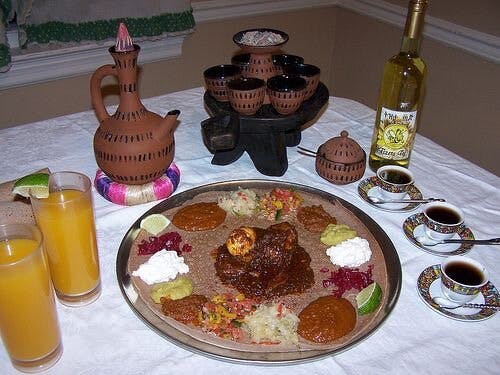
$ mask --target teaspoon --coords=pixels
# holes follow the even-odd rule
[[[371,202],[375,204],[396,203],[426,203],[438,201],[442,202],[446,200],[439,198],[435,198],[413,199],[390,199],[386,200],[382,199],[372,196],[367,196],[367,199]]]
[[[452,243],[456,243],[476,245],[500,245],[500,238],[482,239],[447,239],[439,240],[429,239],[424,236],[417,236],[416,239],[421,245],[428,246],[434,246],[440,244]]]
[[[302,154],[306,156],[315,157],[317,156],[317,152],[313,151],[303,147],[299,146],[297,146],[298,150],[298,153]]]
[[[451,301],[447,299],[442,297],[437,296],[432,298],[433,302],[434,302],[442,308],[451,310],[456,309],[461,307],[466,308],[477,308],[481,309],[485,308],[489,308],[497,310],[500,310],[500,305],[494,304],[484,304],[466,303],[462,303]]]

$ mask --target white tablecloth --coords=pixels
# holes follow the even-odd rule
[[[211,182],[236,179],[259,178],[276,179],[309,185],[334,194],[359,207],[379,223],[393,241],[400,258],[403,272],[402,289],[398,303],[386,322],[372,336],[346,352],[314,362],[284,367],[239,365],[208,358],[177,347],[148,328],[131,310],[120,293],[115,272],[116,253],[123,236],[134,221],[156,203],[151,203],[130,207],[117,206],[107,201],[94,191],[95,209],[103,292],[99,300],[89,306],[78,308],[58,306],[64,349],[63,358],[47,373],[56,374],[233,374],[313,374],[444,373],[500,373],[500,319],[498,314],[487,320],[478,322],[455,321],[438,314],[424,304],[417,293],[416,282],[421,271],[430,265],[440,263],[442,258],[420,251],[406,239],[401,224],[410,213],[392,213],[379,210],[364,202],[357,194],[357,183],[344,186],[333,185],[317,175],[314,168],[314,159],[298,154],[295,147],[288,148],[289,168],[281,178],[270,178],[257,172],[247,154],[229,166],[210,165],[212,156],[202,143],[199,122],[208,117],[203,106],[203,88],[198,88],[143,100],[147,108],[162,115],[173,109],[179,109],[181,123],[175,133],[176,145],[175,161],[181,170],[181,181],[177,192]],[[92,138],[97,126],[97,121],[92,111],[56,118],[0,131],[0,181],[10,180],[47,166],[53,171],[72,170],[81,172],[93,179],[97,166],[93,155]],[[421,136],[417,136],[410,167],[416,177],[416,184],[424,196],[441,197],[462,207],[466,216],[466,222],[477,238],[499,237],[500,233],[500,178],[480,168]],[[337,135],[344,129],[368,152],[374,119],[374,110],[351,100],[331,97],[327,109],[316,124],[303,132],[301,146],[314,150],[327,139]],[[468,255],[486,265],[490,272],[490,280],[500,288],[500,247],[475,246]],[[0,346],[0,374],[14,373],[4,349]],[[367,168],[365,177],[374,174]]]

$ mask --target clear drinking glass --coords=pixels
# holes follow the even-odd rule
[[[50,175],[49,182],[49,198],[38,198],[31,197],[31,201],[37,223],[44,235],[44,248],[48,256],[52,280],[56,294],[61,303],[70,306],[80,306],[88,304],[94,301],[99,297],[101,290],[99,266],[96,236],[91,190],[91,183],[88,177],[82,174],[74,172],[58,172]]]
[[[42,248],[42,235],[36,226],[24,224],[2,224],[0,228],[0,331],[3,343],[15,369],[26,372],[33,372],[45,370],[55,364],[59,359],[62,353],[62,345],[54,294],[47,261]]]

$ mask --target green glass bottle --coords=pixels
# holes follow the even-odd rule
[[[408,167],[409,163],[421,110],[425,86],[426,70],[425,62],[419,55],[419,51],[427,0],[410,0],[404,34],[400,51],[397,55],[393,56],[385,63],[380,90],[378,105],[369,159],[369,166],[374,171],[385,165],[396,165]]]

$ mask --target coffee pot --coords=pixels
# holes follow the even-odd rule
[[[114,60],[114,65],[109,64],[100,67],[93,73],[90,83],[90,89],[92,104],[99,122],[99,126],[94,136],[94,153],[99,168],[113,181],[129,185],[138,185],[150,182],[162,176],[173,161],[175,150],[174,132],[180,110],[172,110],[164,117],[147,110],[139,99],[137,77],[137,60],[140,48],[137,44],[133,44],[123,23],[119,31],[116,45],[109,48],[110,53]],[[102,79],[110,75],[116,76],[119,84],[119,104],[115,113],[110,115],[104,105],[101,90]],[[130,41],[128,48],[119,48],[123,44],[117,42],[125,40],[119,35],[125,33],[125,39]]]

